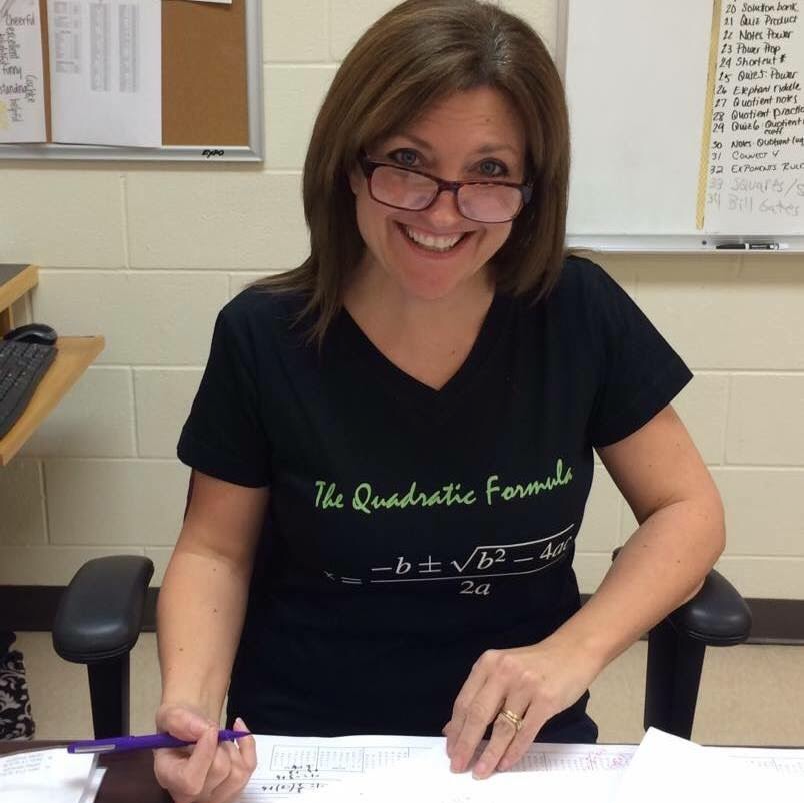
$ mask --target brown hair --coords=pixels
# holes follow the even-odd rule
[[[357,226],[354,199],[348,180],[363,149],[413,123],[426,107],[451,94],[483,86],[498,88],[509,97],[524,123],[528,152],[526,178],[534,184],[533,198],[514,221],[510,235],[493,260],[497,288],[516,294],[530,293],[540,299],[557,281],[563,262],[569,166],[569,125],[562,83],[546,47],[530,25],[490,3],[476,0],[407,0],[386,13],[366,31],[345,58],[335,77],[317,117],[304,165],[303,194],[305,217],[310,230],[311,254],[293,271],[259,280],[255,285],[271,289],[304,291],[309,298],[302,316],[312,315],[311,338],[321,343],[330,322],[341,307],[345,279],[359,263],[365,247]]]

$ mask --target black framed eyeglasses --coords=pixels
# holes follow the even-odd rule
[[[532,198],[533,188],[531,184],[484,180],[450,181],[413,169],[371,160],[366,154],[361,154],[359,161],[368,183],[369,193],[373,199],[389,207],[411,211],[422,211],[431,206],[442,192],[449,191],[455,195],[458,211],[467,219],[478,222],[489,223],[512,221]]]

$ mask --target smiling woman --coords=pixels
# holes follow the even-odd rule
[[[311,238],[311,255],[298,270],[260,282],[266,287],[307,292],[312,334],[320,341],[367,256],[379,256],[366,241],[362,225],[371,226],[370,208],[360,191],[369,180],[376,214],[382,214],[380,204],[423,213],[398,216],[399,232],[386,231],[387,246],[400,236],[423,245],[419,257],[463,243],[449,238],[478,231],[471,260],[494,257],[492,283],[508,292],[546,294],[556,282],[563,257],[569,164],[569,120],[561,80],[543,43],[526,23],[489,3],[412,0],[395,7],[364,34],[344,60],[321,107],[310,142],[304,169],[304,205]],[[432,178],[422,176],[431,207],[387,204],[388,174],[384,170],[379,182],[371,176],[370,162],[392,164],[443,180],[482,180],[515,187],[481,190],[476,184],[432,195]],[[439,281],[434,281],[428,295],[444,292]],[[500,206],[505,215],[487,211]],[[460,214],[449,216],[456,203]],[[393,177],[397,192],[400,172]]]
[[[473,0],[407,0],[376,21],[344,59],[318,115],[304,167],[304,209],[310,229],[310,255],[299,267],[242,291],[218,315],[207,367],[177,450],[196,477],[185,523],[162,586],[157,620],[164,695],[156,723],[179,738],[204,738],[190,755],[156,751],[157,777],[181,800],[231,801],[254,766],[253,744],[217,747],[211,729],[228,690],[228,723],[241,715],[256,732],[327,736],[375,733],[445,735],[453,771],[466,770],[484,734],[491,738],[472,770],[479,778],[514,765],[533,740],[594,742],[598,730],[586,712],[587,687],[608,662],[692,593],[722,549],[722,510],[710,476],[669,403],[692,374],[625,292],[596,265],[563,252],[570,140],[561,82],[542,42],[530,27],[495,4]],[[582,609],[572,562],[593,475],[595,448],[641,522],[596,594]]]
[[[511,234],[512,222],[524,205],[521,185],[525,168],[525,136],[520,118],[503,93],[487,86],[452,94],[430,107],[402,132],[385,138],[371,148],[371,155],[350,176],[350,186],[356,197],[357,226],[366,247],[361,261],[347,286],[343,302],[365,330],[372,326],[365,314],[361,320],[360,305],[415,304],[416,299],[443,300],[455,293],[487,299],[483,313],[490,303],[494,281],[489,263]]]

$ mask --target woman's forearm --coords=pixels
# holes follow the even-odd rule
[[[228,686],[235,653],[244,621],[251,567],[234,563],[212,553],[177,548],[169,564],[160,592],[157,611],[158,646],[162,680],[162,702],[187,704],[199,708],[217,722]]]
[[[722,551],[725,541],[722,505],[715,493],[704,498],[679,501],[661,508],[648,517],[623,547],[597,591],[576,615],[549,638],[569,642],[582,647],[599,671],[669,613],[695,593]]]

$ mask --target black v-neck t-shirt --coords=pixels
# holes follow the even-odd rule
[[[344,309],[334,320],[321,349],[307,342],[305,326],[293,325],[304,302],[298,295],[248,288],[225,306],[216,323],[208,364],[178,446],[179,459],[202,472],[237,485],[270,488],[270,501],[251,585],[248,609],[229,691],[229,716],[241,715],[255,732],[328,736],[355,733],[439,734],[474,662],[485,650],[533,644],[548,636],[580,608],[572,561],[593,474],[593,448],[613,443],[636,431],[667,405],[692,376],[687,367],[628,296],[600,267],[584,259],[568,258],[553,293],[536,303],[497,292],[469,356],[448,383],[437,391],[406,374],[381,354]],[[597,732],[585,713],[587,695],[548,723],[538,737],[550,741],[593,741]]]

